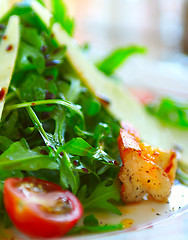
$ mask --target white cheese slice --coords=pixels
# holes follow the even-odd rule
[[[9,5],[9,1],[7,0],[0,0],[0,20],[2,16],[8,11]]]
[[[4,105],[6,94],[8,90],[11,79],[15,64],[17,54],[19,45],[19,17],[17,16],[11,16],[9,20],[8,24],[3,37],[0,44],[0,119],[1,117]]]
[[[180,129],[167,128],[161,125],[156,118],[147,113],[143,106],[134,98],[127,87],[123,84],[118,84],[114,82],[109,78],[97,69],[95,65],[86,58],[82,53],[79,47],[76,43],[74,39],[72,39],[58,23],[54,24],[52,29],[54,36],[60,45],[66,45],[67,47],[66,56],[73,68],[86,86],[88,86],[91,90],[97,94],[106,96],[110,101],[109,109],[119,120],[131,122],[139,131],[143,140],[154,146],[168,149],[172,147],[176,144],[183,147],[183,158],[188,161],[188,157],[187,136],[188,132]],[[38,14],[41,19],[46,25],[48,28],[50,25],[51,13],[37,2],[33,0],[32,5],[33,10]]]
[[[47,27],[50,27],[50,23],[51,21],[52,15],[48,9],[44,7],[38,2],[34,0],[31,2],[31,6],[32,8],[40,18]]]
[[[73,39],[63,30],[59,24],[54,24],[53,29],[53,33],[59,44],[67,46],[67,57],[70,63],[79,76],[82,80],[89,88],[94,90],[100,97],[100,94],[105,96],[110,99],[109,109],[116,117],[122,121],[127,121],[133,124],[139,131],[142,139],[155,146],[169,148],[171,144],[169,144],[169,139],[170,137],[167,129],[162,127],[158,121],[147,113],[144,108],[132,95],[129,90],[124,84],[115,82],[100,71],[97,68],[92,62],[88,61],[79,48]]]

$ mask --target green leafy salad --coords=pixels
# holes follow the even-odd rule
[[[33,10],[28,0],[17,4],[1,19],[0,32],[1,41],[6,38],[6,28],[9,18],[13,15],[18,15],[20,19],[19,27],[20,31],[19,47],[14,70],[8,92],[6,96],[6,101],[0,124],[0,154],[1,204],[0,208],[2,219],[7,220],[7,215],[3,206],[3,187],[5,179],[12,177],[22,177],[31,176],[56,183],[64,189],[68,189],[79,198],[85,210],[97,208],[103,209],[118,214],[122,214],[110,200],[116,200],[116,204],[120,199],[120,191],[115,181],[121,165],[117,141],[120,128],[120,124],[104,106],[108,104],[107,100],[97,97],[93,93],[81,80],[68,61],[66,55],[66,45],[60,46],[55,39],[51,30],[42,21]],[[102,61],[98,65],[101,70],[109,75],[109,61],[111,62],[110,69],[111,74],[131,53],[144,52],[143,48],[131,47],[114,51],[113,55]],[[72,34],[75,22],[67,16],[66,8],[62,1],[52,1],[54,12],[53,21],[58,21],[68,34]],[[123,225],[117,225],[118,230]],[[105,230],[111,229],[108,225]],[[0,95],[4,95],[2,89]],[[93,230],[97,231],[96,225]],[[116,229],[113,225],[112,230]]]
[[[32,1],[24,1],[14,5],[0,20],[0,45],[9,40],[8,32],[14,19],[16,14],[19,32],[17,53],[11,55],[11,51],[15,51],[15,44],[9,43],[6,47],[5,52],[12,59],[16,57],[15,63],[10,66],[13,70],[10,74],[10,83],[5,83],[6,87],[1,85],[2,78],[0,74],[0,114],[3,109],[0,124],[0,212],[4,226],[9,226],[10,222],[4,207],[3,196],[4,183],[6,179],[32,177],[54,183],[71,192],[79,199],[85,211],[95,209],[100,209],[117,214],[121,214],[117,206],[120,202],[120,187],[117,182],[117,178],[121,165],[117,140],[121,126],[120,121],[115,118],[111,112],[109,99],[95,91],[93,85],[100,85],[104,88],[101,76],[112,75],[116,69],[129,56],[135,53],[142,53],[146,50],[141,47],[132,46],[116,50],[93,67],[89,65],[85,73],[79,56],[88,50],[83,47],[75,46],[75,53],[70,47],[70,43],[73,49],[75,42],[68,43],[74,30],[74,21],[68,16],[65,4],[59,0],[52,1],[53,15],[49,15],[46,9],[41,6],[45,4],[41,1]],[[94,215],[89,215],[84,220],[84,225],[80,227],[74,227],[71,232],[76,233],[82,231],[109,231],[123,228],[122,224],[100,226]],[[110,77],[109,84],[114,84]],[[3,60],[2,50],[0,47],[0,52]],[[16,28],[13,22],[11,28]],[[12,36],[14,43],[16,36]],[[7,59],[4,64],[9,64]],[[60,40],[65,41],[60,44]],[[41,8],[41,16],[39,13]]]

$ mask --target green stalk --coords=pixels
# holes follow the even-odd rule
[[[16,109],[28,107],[41,105],[52,104],[56,104],[61,105],[68,109],[73,111],[80,116],[80,117],[82,124],[82,128],[84,125],[84,117],[82,113],[79,109],[78,106],[71,103],[67,101],[58,99],[51,99],[49,100],[42,100],[30,102],[28,102],[17,104],[7,106],[6,109],[8,111],[14,110]]]
[[[68,189],[70,186],[73,193],[76,194],[78,190],[78,177],[75,176],[75,174],[72,169],[72,164],[68,155],[65,151],[61,152],[63,153],[63,156],[59,153],[57,148],[50,139],[48,135],[43,128],[41,123],[37,116],[31,107],[27,107],[27,111],[31,119],[37,128],[41,135],[44,140],[44,141],[47,146],[52,148],[52,155],[56,160],[60,167],[61,183],[62,187]]]
[[[65,118],[63,115],[60,121],[58,121],[55,117],[54,119],[56,120],[56,124],[54,134],[56,140],[61,144],[65,143],[64,142],[64,136],[65,128],[64,130],[63,126],[65,123]]]
[[[12,99],[16,96],[16,93],[15,92],[11,92],[7,94],[6,97],[6,102]]]
[[[31,107],[27,107],[26,109],[31,119],[37,128],[45,142],[48,147],[50,146],[50,141],[45,131],[42,126],[42,125],[37,116]]]

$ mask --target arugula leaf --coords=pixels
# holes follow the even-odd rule
[[[104,209],[108,211],[112,212],[116,214],[121,215],[121,214],[120,210],[111,203],[108,201],[112,199],[118,201],[120,200],[120,191],[116,185],[115,183],[111,185],[107,185],[107,182],[105,181],[98,184],[95,189],[90,195],[88,198],[86,194],[87,190],[87,188],[85,184],[78,193],[78,197],[82,203],[84,207],[85,211],[87,209],[91,209],[95,208]]]
[[[3,22],[8,19],[9,19],[9,17],[13,15],[16,15],[21,16],[19,15],[30,13],[31,11],[30,3],[27,1],[21,1],[23,2],[16,3],[1,19],[1,22]]]
[[[63,106],[73,114],[71,115],[75,114],[79,116],[79,119],[76,120],[80,120],[80,127],[83,128],[84,128],[84,118],[83,114],[80,110],[80,106],[78,105],[73,104],[70,102],[64,100],[58,99],[51,99],[49,100],[44,100],[29,102],[23,103],[12,105],[7,106],[6,109],[10,111],[11,110],[13,110],[21,108],[27,108],[32,106],[36,106],[50,104],[55,104]]]
[[[32,73],[30,73],[28,74],[21,85],[20,89],[21,99],[23,99],[23,101],[29,101],[44,100],[45,98],[45,83],[46,85],[44,78],[42,78],[39,74],[30,72]]]
[[[141,53],[141,54],[146,52],[146,49],[142,47],[134,46],[128,46],[130,47],[120,48],[116,50],[115,50],[104,59],[96,64],[99,69],[107,75],[109,75],[113,74],[116,69],[130,56],[137,53]]]
[[[6,150],[11,146],[13,142],[11,140],[4,136],[0,136],[0,151],[4,152]]]
[[[94,215],[89,215],[85,217],[83,222],[85,226],[75,227],[71,230],[70,234],[76,234],[84,232],[107,232],[111,231],[122,230],[123,228],[123,224],[108,225],[108,224],[103,225],[99,225],[99,222]]]
[[[82,156],[86,156],[90,158],[90,160],[94,159],[97,161],[99,161],[105,164],[112,165],[114,165],[114,160],[105,152],[102,149],[98,148],[94,148],[84,140],[81,138],[75,138],[66,143],[62,146],[58,148],[57,152],[58,154],[62,151],[66,151],[68,153],[75,155]]]
[[[26,42],[32,46],[37,48],[39,51],[45,44],[45,43],[42,36],[38,33],[37,29],[30,27],[26,27],[22,26],[21,28],[22,34],[22,39]]]
[[[5,120],[3,116],[1,123],[0,121],[0,132],[2,136],[6,136],[8,138],[12,140],[16,140],[19,134],[18,131],[18,113],[16,112],[14,112],[8,116]]]
[[[105,164],[112,165],[113,167],[115,160],[109,156],[106,152],[99,148],[98,148],[93,156],[93,158]]]
[[[10,16],[16,15],[20,17],[22,22],[28,26],[32,27],[36,27],[38,29],[47,31],[47,29],[45,25],[42,21],[40,17],[34,13],[31,7],[31,0],[24,0],[20,2],[14,4],[10,10],[0,19],[2,23],[3,22],[8,20]]]
[[[41,52],[35,48],[23,41],[20,44],[20,48],[19,53],[17,59],[17,64],[16,66],[17,70],[22,71],[31,70],[35,69],[40,73],[42,73],[44,71],[45,65],[45,60]]]
[[[82,130],[77,126],[76,125],[74,129],[76,134],[80,137],[84,139],[85,138],[88,136],[92,137],[95,135],[93,133],[86,131]]]
[[[66,46],[63,46],[59,47],[54,50],[50,53],[49,59],[52,60],[62,60],[65,56],[66,50]]]
[[[71,191],[75,194],[76,194],[79,188],[80,182],[78,173],[73,166],[67,153],[66,152],[62,152],[63,155],[61,161],[62,164],[60,166],[60,182],[63,189],[67,189],[71,188]]]
[[[43,6],[45,6],[44,2],[42,1],[44,0],[35,0],[37,1]]]
[[[74,28],[74,20],[69,17],[67,13],[67,7],[63,0],[51,0],[52,7],[53,11],[54,20],[57,22],[59,22],[64,29],[71,35],[73,34]]]
[[[94,116],[98,114],[101,108],[101,106],[100,102],[96,99],[92,98],[88,98],[86,102],[85,100],[85,105],[84,103],[83,108],[85,107],[87,109],[86,112],[88,116]]]
[[[24,176],[24,175],[21,171],[17,170],[10,170],[12,171],[8,170],[0,170],[0,183],[4,183],[4,181],[8,178],[12,177],[16,177],[23,178]]]
[[[184,100],[175,99],[169,98],[164,98],[160,100],[160,101],[152,103],[146,106],[146,108],[149,112],[157,117],[163,121],[169,124],[182,127],[188,127],[188,101]]]
[[[54,136],[48,133],[46,133],[40,121],[31,107],[28,107],[27,110],[33,122],[37,127],[46,145],[50,150],[50,155],[49,155],[52,159],[55,158],[55,159],[58,164],[60,172],[60,181],[62,188],[67,189],[71,189],[71,191],[75,194],[77,193],[79,186],[79,178],[78,174],[73,166],[73,165],[69,158],[68,154],[64,151],[60,153],[57,152],[57,144],[54,139]],[[48,169],[50,169],[49,166]]]
[[[65,96],[68,101],[72,102],[76,102],[80,94],[83,89],[83,87],[81,85],[80,80],[72,78],[70,78],[71,84],[70,82],[70,87],[66,93],[65,91]]]
[[[99,123],[96,128],[94,132],[94,137],[96,140],[96,146],[99,146],[100,142],[111,135],[112,133],[109,125],[105,123],[99,122]]]
[[[46,68],[43,74],[45,78],[46,79],[50,79],[50,82],[51,80],[56,81],[58,75],[58,71],[57,68],[53,67],[49,68]]]
[[[84,140],[81,138],[76,138],[66,143],[61,147],[58,150],[58,152],[61,152],[63,150],[71,154],[81,156],[87,156],[91,157],[94,153],[95,155],[96,150]]]
[[[56,110],[52,117],[55,121],[54,140],[55,139],[58,143],[59,141],[59,145],[63,145],[63,144],[65,141],[65,136],[66,124],[65,113],[63,108],[59,106]]]
[[[44,155],[40,153],[40,149],[31,150],[24,147],[23,146],[20,142],[15,142],[2,154],[0,156],[0,170],[22,170],[29,171],[43,169],[56,169],[58,168],[58,164],[53,161],[53,159],[46,155]]]
[[[60,185],[60,180],[59,182],[60,177],[59,174],[59,170],[45,169],[41,169],[37,171],[27,171],[28,176],[31,176],[44,180],[56,183],[56,184]]]
[[[92,214],[87,216],[86,216],[83,221],[84,226],[88,226],[86,227],[90,226],[88,227],[97,226],[99,225],[99,222],[97,218]]]

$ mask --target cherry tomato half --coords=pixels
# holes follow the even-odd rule
[[[83,213],[83,209],[81,204],[77,198],[70,192],[66,190],[62,190],[61,187],[53,183],[31,177],[27,177],[22,179],[16,178],[10,178],[6,179],[4,186],[4,202],[5,208],[10,218],[15,226],[23,233],[30,236],[39,238],[40,237],[50,237],[57,238],[62,236],[68,232],[77,222],[81,217]]]

